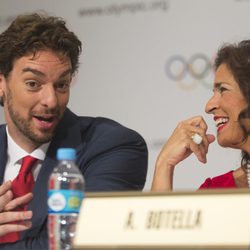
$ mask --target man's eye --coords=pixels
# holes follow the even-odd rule
[[[60,82],[62,83],[57,83],[56,87],[58,88],[56,89],[65,90],[69,89],[69,84],[64,82]]]
[[[40,85],[38,82],[34,81],[28,81],[27,83],[26,81],[26,86],[30,89],[37,89],[41,86]]]

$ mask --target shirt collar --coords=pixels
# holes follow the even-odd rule
[[[40,147],[36,148],[33,152],[29,153],[28,153],[18,145],[16,143],[9,134],[7,126],[6,127],[7,138],[8,148],[8,154],[9,162],[12,164],[14,164],[19,161],[24,157],[28,155],[30,155],[42,161],[45,159],[46,153],[50,144],[50,142],[42,144]]]

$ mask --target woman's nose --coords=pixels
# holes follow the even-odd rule
[[[205,107],[205,112],[209,114],[213,113],[214,110],[218,108],[218,98],[217,93],[214,93],[212,97],[210,98]]]

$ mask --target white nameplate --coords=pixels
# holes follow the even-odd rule
[[[77,231],[74,243],[75,249],[150,249],[173,249],[182,248],[195,249],[203,247],[210,249],[250,249],[250,190],[241,189],[243,190],[202,191],[192,192],[150,193],[136,192],[122,193],[88,194],[83,203],[77,226]]]

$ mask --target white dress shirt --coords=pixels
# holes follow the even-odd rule
[[[42,165],[42,162],[45,158],[47,150],[49,146],[50,142],[43,144],[38,148],[29,154],[18,145],[15,142],[9,134],[7,126],[6,125],[7,139],[7,146],[8,144],[7,151],[7,162],[5,170],[4,178],[4,182],[9,181],[7,180],[12,180],[16,177],[19,172],[21,166],[22,160],[22,158],[28,155],[30,155],[38,159],[32,170],[34,179],[36,180]]]

